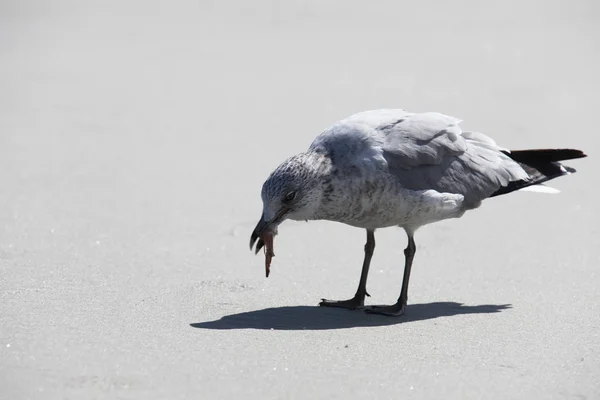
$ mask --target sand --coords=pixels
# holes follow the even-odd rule
[[[593,1],[513,1],[484,6],[479,2],[193,2],[13,1],[0,4],[0,183],[0,399],[362,399],[366,398],[465,399],[591,399],[600,398],[600,275],[598,197],[598,144],[600,7]],[[460,219],[427,226],[416,233],[417,245],[406,316],[396,319],[316,306],[321,298],[351,297],[359,281],[364,231],[331,222],[285,223],[280,228],[270,278],[264,278],[264,258],[248,251],[248,238],[261,213],[260,187],[268,174],[283,159],[306,148],[317,134],[334,122],[357,111],[395,106],[413,111],[438,111],[464,119],[464,129],[483,131],[508,148],[569,147],[584,149],[591,157],[570,162],[579,173],[552,182],[561,195],[518,193],[492,199]],[[405,234],[397,228],[377,231],[369,288],[368,304],[392,303],[400,292]]]

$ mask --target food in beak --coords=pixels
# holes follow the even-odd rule
[[[274,243],[274,237],[277,233],[277,228],[273,229],[265,229],[265,224],[262,217],[257,226],[254,230],[251,236],[250,241],[250,249],[254,251],[256,255],[264,246],[265,260],[265,267],[266,277],[268,277],[270,273],[270,267],[272,259],[275,255],[273,241]],[[256,247],[253,246],[256,242]]]
[[[270,267],[272,259],[275,256],[273,242],[274,244],[274,238],[273,234],[266,233],[260,238],[264,241],[265,247],[264,251],[265,255],[265,270],[266,276],[268,279],[270,272]]]

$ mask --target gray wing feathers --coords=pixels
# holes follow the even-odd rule
[[[406,169],[422,165],[439,164],[446,157],[461,154],[467,150],[467,143],[461,135],[461,130],[458,124],[461,120],[436,113],[424,113],[413,115],[401,120],[394,124],[390,124],[380,127],[380,131],[385,135],[385,143],[383,149],[387,159],[397,167]]]
[[[326,152],[336,166],[353,170],[383,169],[395,176],[403,187],[414,190],[432,190],[463,195],[467,207],[477,207],[481,201],[512,181],[528,179],[527,173],[515,162],[505,155],[492,139],[479,132],[463,132],[459,125],[460,119],[433,112],[415,114],[400,110],[384,109],[364,112],[350,116],[329,128],[315,139],[309,150]]]
[[[438,113],[424,113],[411,116],[392,127],[386,125],[380,129],[386,136],[383,148],[383,155],[388,164],[388,170],[399,179],[402,185],[410,189],[418,190],[433,189],[437,191],[462,194],[467,204],[474,207],[501,187],[514,180],[527,179],[527,174],[518,164],[505,155],[492,139],[480,133],[474,132],[463,132],[458,125],[459,120]]]

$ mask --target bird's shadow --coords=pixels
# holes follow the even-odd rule
[[[484,305],[466,306],[460,303],[452,302],[434,302],[429,303],[409,305],[404,315],[400,317],[390,317],[366,313],[360,310],[350,311],[342,309],[320,307],[316,306],[294,306],[278,307],[234,314],[224,316],[218,320],[193,323],[189,325],[196,328],[219,330],[241,329],[286,330],[324,330],[363,327],[385,326],[464,314],[484,314],[500,312],[511,307],[511,304],[497,305]]]

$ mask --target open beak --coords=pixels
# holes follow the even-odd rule
[[[263,214],[260,219],[251,235],[250,242],[250,249],[252,252],[255,242],[257,246],[253,249],[256,255],[263,248],[265,244],[264,239],[267,236],[273,236],[277,234],[277,227],[281,222],[284,216],[288,210],[283,208],[275,217],[272,221],[266,221]]]
[[[264,215],[262,215],[254,230],[251,235],[250,242],[250,250],[252,251],[256,241],[256,247],[254,250],[255,254],[259,254],[258,253],[264,245],[263,236],[269,226],[269,225],[264,219]]]

